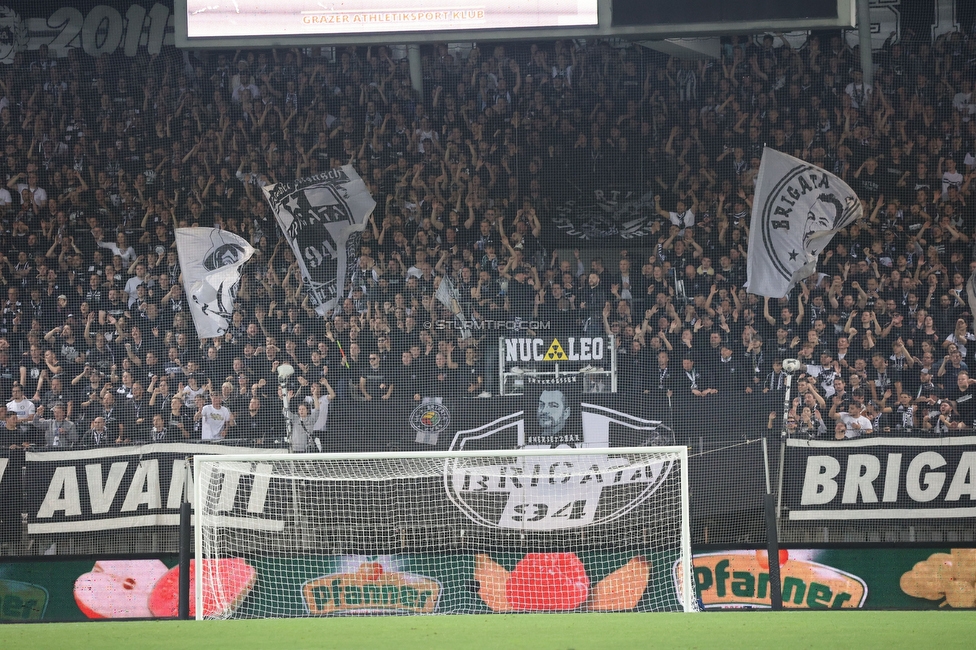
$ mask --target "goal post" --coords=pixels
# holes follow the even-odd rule
[[[572,448],[328,454],[194,456],[194,520],[193,615],[198,619],[340,615],[582,611],[698,611],[691,557],[687,447]]]

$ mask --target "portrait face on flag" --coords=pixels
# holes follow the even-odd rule
[[[818,257],[836,233],[853,223],[862,216],[863,207],[855,192],[840,178],[812,164],[766,147],[757,179],[749,238],[749,254],[747,260],[748,281],[746,287],[750,293],[775,298],[785,297],[797,282],[815,272]]]
[[[175,236],[183,279],[183,284],[194,325],[200,338],[211,338],[222,335],[227,331],[233,312],[241,277],[241,267],[255,253],[253,248],[245,239],[227,231],[210,228],[176,228]]]
[[[581,446],[584,441],[580,412],[580,397],[577,385],[573,383],[541,383],[529,385],[526,391],[526,422],[525,443],[527,447],[550,447],[569,446],[574,447]]]

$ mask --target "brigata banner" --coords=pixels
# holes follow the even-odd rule
[[[192,500],[192,456],[197,454],[282,453],[286,451],[225,446],[217,444],[191,444],[177,443],[116,447],[105,447],[81,450],[28,452],[26,456],[27,531],[29,535],[87,532],[153,526],[178,526],[179,508],[186,488]],[[253,482],[229,471],[222,479],[221,501],[228,525],[276,529],[283,525],[281,521],[261,518],[270,491],[257,478]],[[243,510],[251,514],[246,518],[234,516]]]
[[[791,439],[787,441],[783,504],[791,521],[949,519],[976,517],[976,436],[941,438],[880,438],[870,437],[841,441],[815,441]]]

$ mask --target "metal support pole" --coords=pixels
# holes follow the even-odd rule
[[[190,576],[192,551],[191,540],[191,505],[187,494],[190,472],[189,461],[184,461],[184,495],[179,512],[179,546],[178,619],[185,620],[190,620]]]
[[[767,537],[767,553],[771,609],[778,611],[782,610],[783,605],[782,598],[782,587],[779,562],[779,548],[776,517],[774,496],[771,489],[770,469],[767,438],[763,437],[763,449],[766,487],[765,504],[765,518]]]
[[[784,400],[784,410],[779,459],[779,472],[777,482],[776,502],[774,512],[777,522],[781,512],[782,486],[784,469],[786,442],[789,436],[788,422],[793,374],[792,370],[787,377],[786,382],[786,390]]]
[[[609,341],[609,346],[611,354],[611,392],[616,394],[618,389],[617,377],[618,373],[618,360],[615,337],[613,334],[608,337]]]
[[[763,438],[763,453],[766,495],[764,500],[767,541],[767,556],[769,571],[770,599],[772,610],[782,610],[782,586],[779,562],[778,518],[777,495],[773,492],[769,456],[769,439],[772,431],[767,431],[767,436]],[[784,441],[788,434],[788,420],[790,407],[793,372],[788,373],[785,380],[785,386],[781,437]]]
[[[870,13],[870,0],[857,0],[857,18],[860,53],[860,63],[863,75],[863,82],[866,86],[873,84],[873,70],[872,47]]]
[[[407,51],[412,88],[423,98],[423,72],[419,44],[407,44]]]
[[[498,367],[499,387],[498,394],[503,396],[507,394],[506,389],[506,384],[505,380],[506,376],[505,358],[506,350],[504,339],[505,338],[499,337],[498,342],[499,355],[498,360]]]

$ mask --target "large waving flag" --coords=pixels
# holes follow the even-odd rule
[[[254,248],[243,238],[227,231],[210,228],[176,228],[175,237],[184,288],[191,314],[199,338],[211,338],[223,335],[228,330],[241,277],[241,267],[254,254]]]
[[[335,308],[352,271],[349,263],[356,254],[366,222],[376,205],[364,182],[349,164],[341,168],[307,178],[265,186],[263,190],[282,232],[295,254],[313,305],[321,316]]]
[[[862,217],[862,205],[853,189],[836,176],[814,165],[766,147],[763,154],[754,197],[747,263],[747,288],[750,293],[776,298],[784,297],[797,282],[815,272],[818,257],[836,233]]]
[[[448,308],[455,317],[455,322],[460,324],[462,334],[461,339],[469,338],[471,334],[466,322],[465,315],[458,290],[449,276],[442,276],[434,296],[444,305]]]

